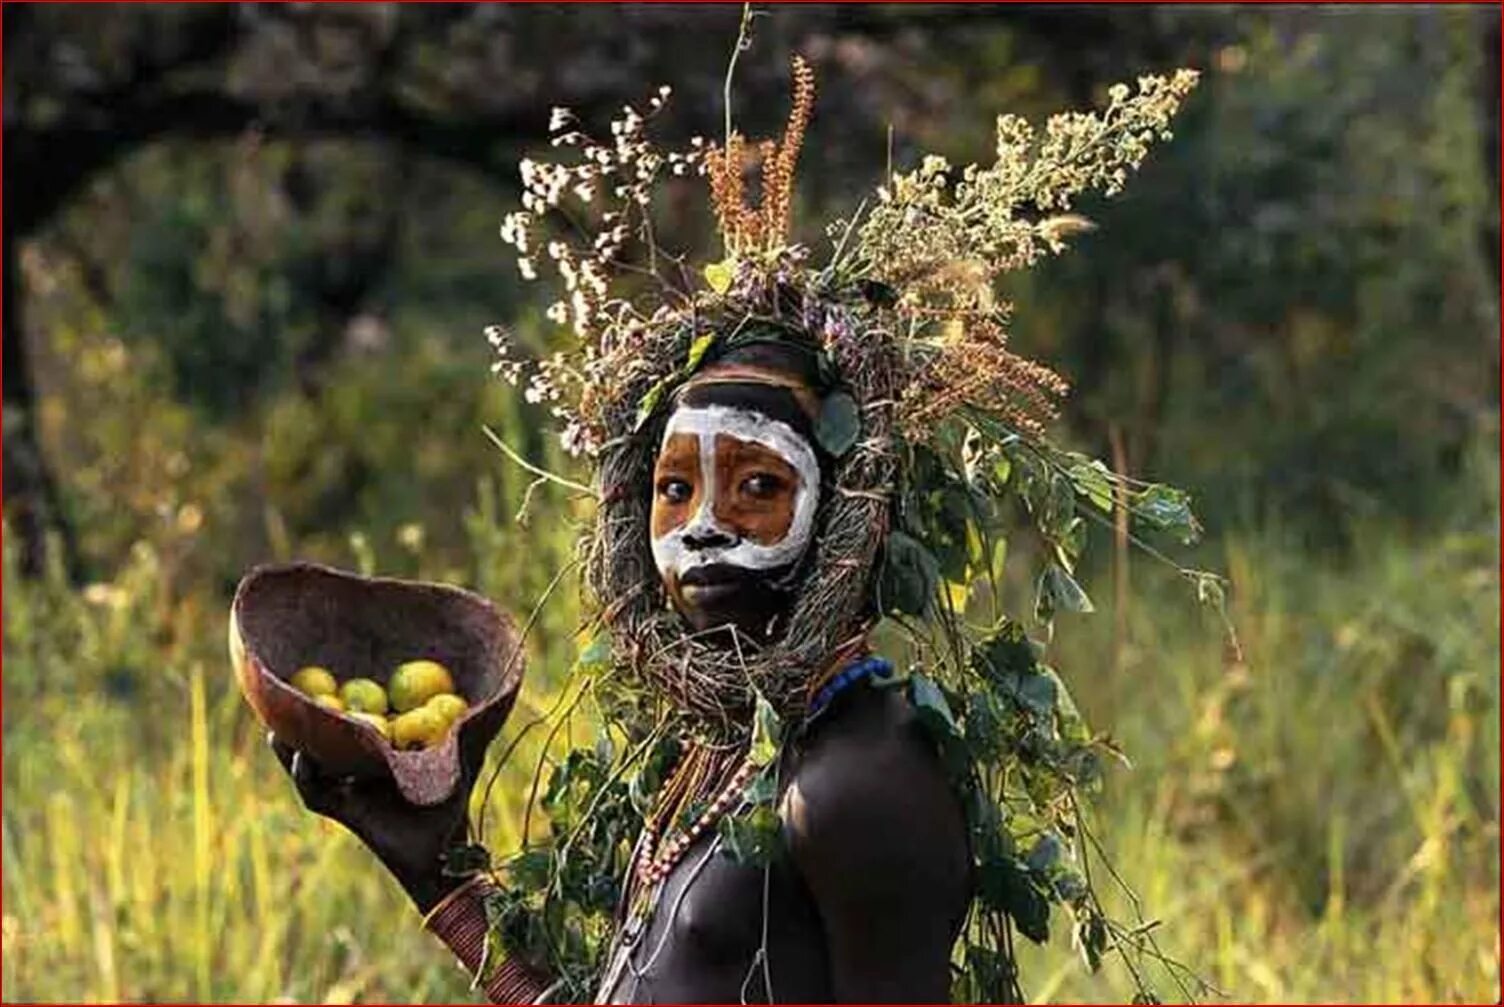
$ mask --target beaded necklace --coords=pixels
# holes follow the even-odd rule
[[[635,847],[622,903],[623,914],[610,964],[603,975],[597,999],[612,995],[624,971],[632,968],[632,958],[663,893],[663,883],[701,836],[739,806],[758,769],[741,748],[714,748],[702,742],[691,742],[677,761],[646,819]],[[823,714],[837,696],[865,679],[885,679],[893,672],[891,663],[881,658],[848,650],[824,674],[812,680],[805,723]],[[702,809],[684,825],[694,808]],[[682,824],[679,832],[672,831],[676,822]],[[706,858],[714,854],[714,846],[706,852]]]
[[[634,878],[644,895],[652,892],[703,834],[739,804],[758,767],[735,749],[715,748],[693,741],[682,755],[654,803],[654,810],[647,816],[634,858]],[[808,706],[807,721],[823,713],[838,694],[865,678],[887,678],[892,672],[891,662],[868,654],[858,659],[832,663],[833,673],[816,680]],[[689,819],[695,808],[701,809]]]
[[[736,749],[716,750],[697,742],[691,744],[681,757],[644,824],[636,860],[635,879],[646,889],[654,888],[668,875],[696,840],[737,805],[757,768]]]

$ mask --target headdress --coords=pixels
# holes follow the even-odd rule
[[[499,370],[553,410],[566,448],[593,461],[599,508],[583,550],[588,584],[609,635],[611,677],[641,681],[686,731],[713,744],[756,748],[778,733],[767,725],[798,722],[832,657],[887,615],[909,629],[926,663],[908,687],[966,797],[982,890],[960,954],[969,977],[957,995],[987,999],[1016,993],[1006,933],[1041,937],[1051,902],[1069,906],[1093,963],[1108,944],[1107,923],[1089,888],[1050,843],[1069,849],[1066,793],[1093,785],[1106,746],[1083,726],[1061,682],[1016,622],[996,611],[1002,501],[1018,498],[1045,544],[1035,616],[1048,625],[1056,611],[1091,607],[1072,575],[1089,520],[1123,506],[1142,522],[1188,541],[1199,531],[1184,493],[1132,481],[1051,442],[1046,432],[1067,383],[1047,366],[1015,353],[1007,343],[1012,306],[999,295],[995,281],[1055,253],[1092,225],[1073,208],[1083,194],[1115,195],[1168,126],[1198,76],[1189,69],[1111,87],[1104,109],[1055,115],[1039,130],[1013,114],[997,117],[994,162],[954,166],[936,155],[889,177],[849,216],[824,228],[829,250],[819,252],[790,238],[795,168],[815,100],[814,72],[795,56],[791,109],[781,138],[753,141],[729,127],[719,144],[696,138],[683,150],[664,150],[647,137],[670,92],[662,87],[642,112],[628,105],[603,140],[591,137],[568,109],[552,110],[553,143],[566,159],[522,162],[523,205],[501,228],[528,280],[547,263],[564,283],[547,316],[570,330],[570,345],[527,370],[495,331]],[[693,634],[666,604],[646,539],[656,430],[680,386],[730,350],[762,341],[798,345],[815,354],[822,377],[814,435],[835,464],[811,556],[782,634],[765,646],[728,647]],[[652,209],[655,190],[676,176],[705,178],[723,248],[705,261],[667,254],[656,242]],[[991,631],[975,634],[962,624],[966,589],[991,580]],[[1184,570],[1205,594],[1221,590],[1212,576]],[[1012,759],[1019,771],[996,775],[985,768]]]
[[[1006,340],[1011,306],[996,295],[994,280],[1064,249],[1067,238],[1090,225],[1071,208],[1082,192],[1115,193],[1167,127],[1196,74],[1140,77],[1136,93],[1117,85],[1104,112],[1056,115],[1039,134],[1016,115],[997,118],[995,164],[955,168],[937,156],[926,157],[916,171],[888,177],[867,209],[826,229],[834,248],[823,260],[789,238],[794,171],[814,102],[814,71],[795,56],[792,107],[781,139],[751,141],[732,129],[718,146],[696,138],[685,151],[662,151],[645,136],[669,92],[653,96],[646,116],[627,106],[605,142],[589,138],[567,109],[553,110],[554,144],[579,155],[567,163],[522,162],[523,210],[506,217],[502,235],[517,248],[525,278],[549,259],[565,286],[548,316],[571,327],[575,345],[538,364],[529,381],[529,397],[547,402],[562,423],[565,446],[595,459],[600,508],[587,553],[589,583],[604,611],[621,664],[642,675],[684,711],[718,732],[743,729],[756,691],[786,715],[794,711],[812,671],[883,604],[876,560],[891,530],[908,528],[905,493],[943,490],[944,462],[995,467],[1008,442],[1041,440],[1067,384],[1048,367],[1012,352]],[[799,342],[818,352],[831,380],[816,429],[823,446],[838,460],[834,494],[825,506],[809,579],[780,642],[736,653],[688,634],[666,605],[644,540],[655,439],[648,435],[676,387],[729,348],[762,340]],[[667,176],[705,175],[726,254],[696,273],[655,246],[651,213],[654,190]],[[585,240],[549,230],[554,217],[567,217]],[[760,199],[748,198],[748,173],[760,167]],[[522,366],[504,357],[497,367],[517,379]],[[992,491],[991,475],[972,486]]]

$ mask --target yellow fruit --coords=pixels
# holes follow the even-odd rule
[[[297,689],[311,697],[335,694],[338,688],[336,680],[330,671],[320,666],[307,666],[302,668],[293,675],[290,682]]]
[[[345,704],[337,695],[327,694],[322,694],[312,697],[315,704],[328,708],[336,712],[345,712]]]
[[[387,695],[379,684],[369,678],[356,678],[345,682],[339,689],[340,697],[349,711],[384,715],[388,709]]]
[[[393,708],[402,713],[417,709],[435,695],[454,692],[454,685],[451,675],[443,665],[431,660],[415,660],[401,664],[393,673],[389,682],[389,690]]]
[[[421,707],[398,715],[392,722],[392,741],[396,748],[403,749],[427,748],[440,741],[447,731],[449,725],[439,713],[426,707]]]
[[[372,727],[388,741],[392,740],[392,733],[391,726],[386,717],[376,714],[360,711],[353,711],[346,714],[350,717]]]
[[[435,711],[443,717],[447,725],[452,725],[468,708],[464,699],[454,693],[441,693],[432,697],[424,704],[424,708]]]

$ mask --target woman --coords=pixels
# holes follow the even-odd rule
[[[1021,499],[1045,548],[1038,618],[1084,599],[1069,572],[1083,542],[1077,509],[1113,496],[1116,476],[1050,444],[1044,429],[1065,386],[1052,372],[1005,349],[1008,312],[992,281],[1057,250],[1085,222],[1060,210],[1086,190],[1116,191],[1196,81],[1191,71],[1113,89],[1107,110],[1052,119],[1040,142],[1020,119],[999,118],[996,165],[955,170],[938,157],[888,181],[871,209],[836,228],[833,254],[821,265],[788,236],[793,170],[813,102],[813,74],[796,58],[793,108],[781,140],[754,144],[730,130],[723,144],[664,153],[646,138],[646,118],[628,108],[604,144],[586,137],[566,110],[555,110],[556,144],[580,155],[571,163],[524,162],[525,208],[503,226],[526,277],[546,254],[565,282],[550,316],[571,325],[578,347],[539,366],[528,391],[565,420],[564,442],[594,459],[598,510],[586,547],[588,581],[612,654],[602,681],[624,698],[603,737],[631,742],[595,769],[568,829],[499,870],[453,877],[446,857],[466,836],[466,810],[482,752],[467,752],[461,788],[437,808],[409,807],[387,783],[333,780],[303,755],[273,743],[309,808],[347,825],[391,872],[438,935],[499,1002],[570,998],[623,1002],[941,1002],[956,994],[988,1002],[1021,999],[1011,954],[1014,931],[1042,941],[1053,904],[1070,912],[1089,962],[1106,947],[1107,925],[1079,861],[1078,788],[1092,784],[1101,747],[1020,625],[999,614],[1001,501]],[[648,218],[656,186],[688,171],[707,174],[726,257],[705,267],[703,288],[622,297],[610,287],[635,235],[648,247],[630,277],[665,265]],[[868,650],[868,633],[887,615],[908,631],[916,663],[901,673]],[[572,197],[589,225],[577,243],[546,230],[556,207]],[[744,174],[761,165],[760,200],[748,202]],[[598,756],[576,751],[554,776]],[[504,355],[497,367],[515,380],[521,368]]]

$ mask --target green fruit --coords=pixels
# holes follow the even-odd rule
[[[335,694],[339,686],[332,673],[326,668],[319,666],[305,666],[295,673],[290,680],[292,686],[310,697],[315,697]]]
[[[411,711],[423,706],[430,698],[441,693],[453,693],[454,685],[451,675],[443,665],[431,660],[414,660],[402,664],[394,671],[389,682],[389,690],[393,707],[400,713]]]
[[[454,693],[441,693],[430,698],[424,705],[425,709],[433,710],[443,717],[447,725],[452,725],[468,708],[464,699]]]
[[[426,707],[422,707],[398,715],[392,722],[392,741],[396,748],[403,749],[427,748],[438,742],[447,732],[449,725],[439,713]]]
[[[329,694],[322,694],[312,697],[315,704],[341,713],[345,711],[345,704],[337,695]]]
[[[375,729],[386,741],[391,741],[392,737],[391,725],[385,716],[361,711],[353,711],[346,714],[350,717]]]
[[[387,695],[379,684],[369,678],[356,678],[345,682],[339,689],[340,697],[349,711],[384,715],[388,709]]]

